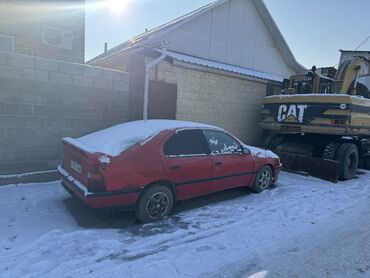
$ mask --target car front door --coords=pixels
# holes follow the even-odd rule
[[[217,191],[234,187],[247,186],[250,184],[253,175],[254,161],[251,155],[243,153],[241,145],[238,141],[226,132],[217,130],[203,130],[204,135],[209,147],[213,166],[213,180],[211,186],[212,191]]]
[[[167,174],[176,187],[177,200],[182,200],[205,194],[209,192],[211,184],[212,172],[212,160],[209,155],[209,150],[201,130],[199,129],[193,129],[191,130],[183,130],[175,132],[165,143],[163,149],[163,161]]]

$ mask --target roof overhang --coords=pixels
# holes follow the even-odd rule
[[[370,54],[370,50],[366,51],[367,50],[344,50],[340,49],[339,51],[342,53],[363,53]]]
[[[267,73],[246,68],[231,65],[217,62],[201,58],[183,54],[167,50],[167,56],[175,60],[185,63],[200,66],[223,71],[242,75],[246,76],[270,81],[281,82],[283,81],[284,77],[275,74]],[[161,50],[155,49],[159,53],[161,53]]]

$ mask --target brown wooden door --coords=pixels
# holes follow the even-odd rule
[[[148,115],[148,119],[176,119],[177,99],[177,85],[173,84],[169,84],[164,82],[150,81],[149,86],[149,92]]]

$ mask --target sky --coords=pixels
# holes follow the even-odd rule
[[[312,65],[321,66],[333,66],[338,63],[340,54],[338,49],[353,50],[370,35],[370,0],[364,0],[349,1],[345,0],[264,0],[265,3],[299,63],[311,69]],[[108,47],[111,48],[134,36],[144,32],[146,28],[151,29],[213,1],[213,0],[113,0],[112,8],[94,9],[88,9],[86,17],[86,61],[103,52],[104,42],[108,42]],[[361,46],[360,50],[370,50],[370,38]],[[121,1],[129,1],[125,7],[116,4]],[[88,4],[95,0],[87,0]]]

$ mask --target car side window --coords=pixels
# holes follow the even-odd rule
[[[226,133],[221,131],[209,130],[204,130],[203,132],[210,149],[211,153],[211,154],[215,155],[230,154],[242,153],[241,147],[239,143],[236,140]]]
[[[208,151],[202,134],[200,130],[183,130],[178,132],[170,137],[164,146],[164,156],[179,156],[206,155]]]

